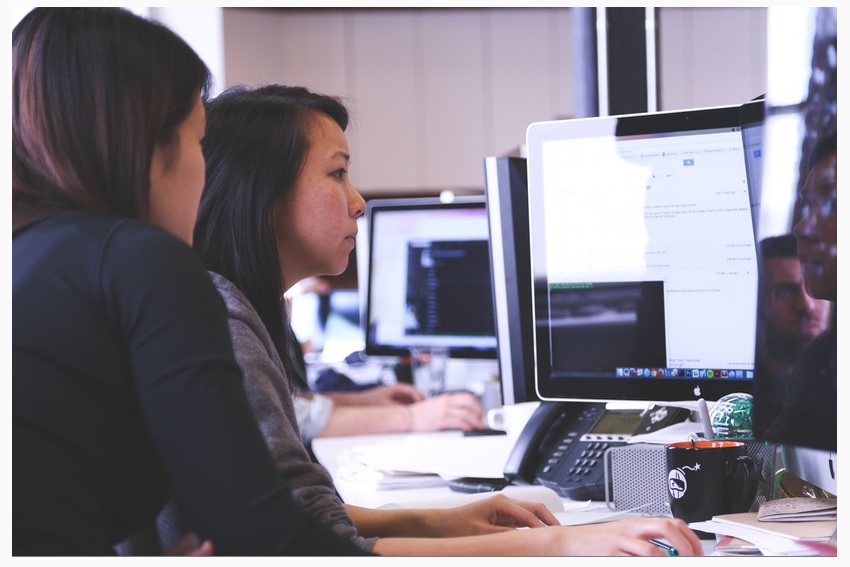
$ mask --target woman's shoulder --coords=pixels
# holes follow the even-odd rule
[[[214,286],[224,301],[230,317],[247,318],[259,318],[246,296],[236,285],[224,276],[213,271],[208,271],[210,277]]]
[[[226,308],[232,341],[237,360],[245,373],[245,369],[262,363],[263,353],[268,359],[280,372],[284,372],[282,363],[275,346],[262,320],[245,295],[234,283],[225,277],[213,271],[208,271],[214,286],[223,300]]]
[[[77,268],[97,275],[136,278],[151,272],[152,277],[171,271],[181,274],[189,272],[201,273],[206,279],[206,273],[197,255],[189,245],[177,237],[146,221],[91,211],[69,211],[52,215],[35,221],[21,227],[13,233],[13,240],[15,259],[32,264],[42,263],[54,270],[76,263]]]
[[[230,323],[231,332],[235,342],[242,335],[253,335],[266,345],[267,349],[274,351],[273,343],[261,318],[249,300],[239,287],[227,278],[216,272],[208,271],[209,275],[215,288],[224,302]]]

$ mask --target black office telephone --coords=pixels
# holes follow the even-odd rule
[[[553,489],[562,497],[578,500],[605,500],[605,484],[603,458],[609,448],[626,444],[631,436],[651,432],[688,419],[690,411],[684,408],[653,406],[646,410],[608,410],[605,403],[559,402],[543,401],[530,418],[520,435],[506,463],[504,474],[506,479],[517,484],[540,484]]]

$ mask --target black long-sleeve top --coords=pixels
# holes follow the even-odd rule
[[[246,400],[230,342],[223,303],[198,257],[187,244],[145,222],[75,211],[30,224],[13,235],[13,487],[13,555],[112,555],[114,546],[154,518],[173,490],[190,524],[202,539],[212,539],[216,555],[331,555],[362,553],[300,511],[272,462]]]

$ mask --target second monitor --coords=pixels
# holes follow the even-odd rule
[[[448,346],[453,358],[496,359],[496,342],[489,251],[489,229],[484,197],[461,197],[446,203],[437,198],[411,198],[379,199],[368,201],[366,213],[369,237],[367,288],[365,320],[366,325],[365,350],[368,355],[405,356],[413,346]]]

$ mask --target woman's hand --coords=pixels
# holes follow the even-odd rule
[[[507,531],[518,528],[535,528],[560,524],[554,515],[541,503],[513,499],[501,494],[496,494],[491,497],[460,506],[439,511],[433,533],[434,537],[445,537],[477,535]]]
[[[635,518],[631,519],[598,524],[575,526],[560,528],[569,530],[563,541],[565,547],[558,553],[566,555],[591,556],[668,556],[667,552],[649,541],[651,539],[661,539],[676,549],[679,556],[704,556],[702,545],[696,534],[681,519],[665,518]]]

